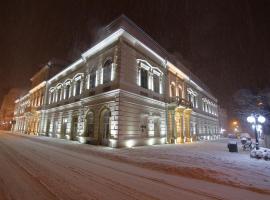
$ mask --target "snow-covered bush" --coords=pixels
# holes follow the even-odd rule
[[[258,150],[254,149],[250,152],[250,157],[253,158],[261,159],[262,158],[266,160],[270,160],[270,149],[260,147]]]

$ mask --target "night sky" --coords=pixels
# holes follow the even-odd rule
[[[242,88],[249,88],[253,89],[270,87],[270,1],[238,1],[196,0],[135,1],[101,1],[82,1],[78,0],[66,1],[15,1],[10,0],[0,4],[0,57],[1,61],[0,70],[0,101],[5,93],[12,87],[26,88],[30,86],[30,79],[34,73],[38,71],[39,66],[47,62],[52,58],[66,60],[70,62],[79,57],[81,53],[92,45],[99,30],[123,13],[138,25],[164,48],[177,56],[186,63],[188,68],[204,82],[218,99],[222,106],[230,110],[231,96],[238,90]]]

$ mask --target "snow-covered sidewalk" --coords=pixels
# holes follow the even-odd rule
[[[171,174],[203,180],[241,188],[262,193],[270,194],[270,162],[268,161],[253,159],[249,157],[249,152],[243,152],[240,147],[240,141],[238,144],[239,153],[229,153],[227,147],[227,140],[225,139],[218,141],[204,142],[200,142],[188,144],[171,145],[160,145],[139,147],[120,149],[114,149],[106,147],[81,144],[75,142],[44,137],[39,137],[27,136],[36,141],[50,145],[59,147],[81,153],[94,155],[108,158],[109,159],[123,162],[150,169],[162,171]]]

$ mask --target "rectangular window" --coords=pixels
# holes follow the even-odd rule
[[[160,89],[159,76],[158,76],[154,74],[153,78],[154,86],[154,92],[159,93],[160,93]]]
[[[90,86],[91,90],[93,88],[95,88],[96,78],[96,72],[94,72],[90,74]]]
[[[77,80],[76,82],[76,86],[75,95],[76,96],[80,94],[81,80]]]
[[[53,103],[54,93],[52,92],[50,92],[50,103]]]
[[[148,74],[147,70],[143,69],[141,69],[141,87],[146,88],[144,89],[148,89]]]
[[[66,85],[65,98],[66,99],[70,98],[69,97],[70,91],[70,85]]]
[[[107,66],[103,68],[103,84],[106,83],[110,82],[111,80],[111,66]]]
[[[57,98],[58,103],[61,99],[61,89],[58,89],[57,92],[58,97]]]

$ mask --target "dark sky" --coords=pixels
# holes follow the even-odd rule
[[[270,1],[257,0],[251,1],[244,1],[191,0],[174,0],[154,1],[140,0],[91,1],[69,0],[61,1],[16,1],[10,0],[0,4],[0,57],[1,61],[0,68],[0,101],[4,94],[12,87],[29,87],[31,76],[38,71],[39,66],[52,58],[57,58],[65,60],[73,60],[84,50],[90,47],[98,30],[121,14],[125,14],[162,46],[170,52],[180,56],[188,63],[188,67],[206,84],[217,97],[221,105],[230,110],[231,96],[238,90],[242,88],[252,88],[252,89],[269,87],[270,81]]]

